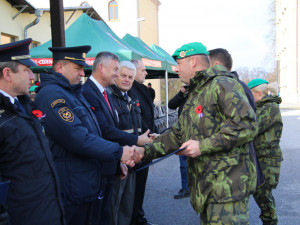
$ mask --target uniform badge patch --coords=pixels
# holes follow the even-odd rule
[[[61,108],[58,112],[58,113],[63,120],[67,122],[73,122],[74,120],[74,116],[70,109],[68,107],[65,107]]]
[[[56,100],[51,103],[51,107],[54,108],[56,104],[57,105],[59,103],[65,103],[65,99],[58,99]]]

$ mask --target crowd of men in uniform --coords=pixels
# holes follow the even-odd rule
[[[282,155],[279,144],[282,130],[282,121],[278,105],[281,101],[281,97],[269,95],[266,80],[258,79],[249,82],[248,86],[239,80],[236,73],[231,73],[232,61],[230,54],[224,49],[207,50],[205,46],[199,42],[186,44],[176,50],[172,56],[178,63],[176,71],[187,89],[178,122],[160,135],[155,134],[153,107],[153,101],[144,83],[147,72],[142,60],[122,61],[112,52],[99,52],[95,58],[91,75],[82,86],[81,81],[84,76],[85,58],[91,47],[87,46],[49,48],[53,55],[52,69],[40,75],[41,84],[34,90],[37,94],[33,103],[27,95],[34,76],[30,68],[37,65],[30,59],[29,48],[32,39],[24,40],[0,46],[0,179],[0,196],[3,224],[20,225],[63,225],[141,225],[152,224],[146,219],[143,205],[148,169],[135,170],[155,158],[161,157],[177,149],[182,148],[177,154],[187,157],[188,185],[191,203],[195,211],[200,214],[201,224],[249,224],[249,197],[252,193],[261,210],[261,218],[264,224],[278,224],[272,191],[278,184]]]

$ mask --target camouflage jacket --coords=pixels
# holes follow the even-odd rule
[[[191,139],[199,141],[201,156],[194,158],[188,158],[188,177],[191,194],[190,200],[193,207],[196,212],[202,212],[206,203],[221,203],[233,201],[238,201],[242,199],[255,189],[256,183],[256,174],[255,165],[250,161],[249,148],[246,143],[254,139],[257,132],[257,126],[254,112],[249,104],[242,86],[238,82],[234,76],[226,71],[224,67],[220,66],[216,66],[196,73],[195,77],[191,79],[188,98],[178,122],[174,124],[170,130],[163,134],[151,145],[145,146],[145,159],[151,159],[160,157],[177,149],[185,142]]]
[[[267,95],[260,100],[256,104],[257,109],[256,111],[259,129],[258,130],[258,134],[254,141],[254,144],[256,151],[258,157],[275,157],[282,158],[281,150],[279,144],[282,132],[283,125],[280,110],[278,104],[280,104],[282,100],[280,96],[275,96]]]

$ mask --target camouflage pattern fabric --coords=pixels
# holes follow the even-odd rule
[[[254,139],[257,133],[256,117],[247,99],[243,88],[232,74],[227,72],[224,67],[218,65],[203,71],[197,72],[194,78],[191,79],[188,98],[178,122],[173,125],[171,129],[166,132],[156,139],[152,145],[146,145],[145,150],[145,158],[146,160],[160,157],[177,149],[185,142],[191,139],[199,141],[199,147],[202,155],[195,158],[188,158],[188,182],[191,194],[190,200],[193,207],[196,212],[203,212],[206,204],[239,201],[249,196],[250,192],[255,190],[256,184],[256,171],[255,166],[249,154],[248,142]]]
[[[257,189],[256,193],[253,195],[255,200],[260,208],[261,209],[261,213],[260,217],[264,224],[277,224],[278,222],[275,205],[275,200],[272,194],[272,189],[275,189],[277,187],[280,174],[280,168],[282,159],[283,160],[281,148],[280,148],[279,144],[282,132],[283,125],[279,107],[278,105],[282,101],[280,97],[267,95],[261,100],[256,103],[257,110],[256,110],[259,127],[258,134],[254,141],[254,144],[258,158],[263,174],[265,178],[265,183]]]
[[[201,219],[201,225],[222,225],[226,224],[239,225],[245,225],[249,224],[249,197],[247,197],[240,201],[230,202],[215,204],[208,204],[206,208],[207,208],[206,212],[205,213],[201,213],[200,217]],[[231,215],[236,215],[234,216]]]

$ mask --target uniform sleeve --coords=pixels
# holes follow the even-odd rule
[[[178,149],[182,144],[182,134],[181,132],[182,130],[179,122],[177,122],[168,130],[162,134],[151,144],[147,144],[145,147],[144,159],[147,160],[145,161],[150,160],[161,157],[174,151]]]
[[[257,109],[257,114],[258,130],[258,134],[264,133],[267,130],[271,127],[273,126],[273,124],[278,122],[282,123],[281,118],[279,107],[276,105],[271,103],[269,104],[265,104],[260,108]]]
[[[73,109],[70,104],[67,97],[62,93],[49,94],[49,93],[44,92],[37,96],[36,101],[35,101],[37,105],[46,115],[44,127],[47,135],[57,142],[67,151],[71,152],[72,154],[76,154],[91,158],[96,158],[103,161],[120,160],[123,151],[121,146],[117,144],[103,139],[89,129],[93,129],[91,125],[88,129],[86,124],[92,123],[86,113],[87,113],[86,109],[79,105]]]
[[[214,83],[212,88],[213,94],[213,100],[216,104],[216,108],[219,109],[219,115],[222,119],[223,122],[220,125],[220,129],[216,133],[211,136],[199,141],[199,147],[202,154],[209,154],[214,153],[220,151],[228,151],[234,147],[242,145],[253,140],[257,133],[257,126],[255,114],[250,105],[247,99],[244,91],[242,87],[239,83],[235,81],[230,81],[222,80],[220,81],[212,81],[216,83]]]

